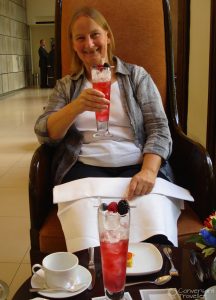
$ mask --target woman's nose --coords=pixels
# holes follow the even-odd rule
[[[94,45],[93,39],[89,36],[87,38],[86,36],[85,43],[85,47],[87,47],[92,48]]]

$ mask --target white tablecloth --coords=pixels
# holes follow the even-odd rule
[[[109,202],[113,199],[118,201],[124,197],[126,193],[130,178],[86,178],[55,186],[53,192],[54,203],[58,203],[58,215],[66,240],[67,250],[72,252],[84,249],[93,246],[98,246],[99,242],[97,224],[97,207],[101,202]],[[157,178],[155,186],[152,192],[148,195],[137,197],[129,203],[134,206],[131,210],[130,242],[139,242],[156,234],[165,234],[171,242],[177,246],[177,221],[180,215],[184,200],[193,201],[193,199],[188,191],[160,178]]]

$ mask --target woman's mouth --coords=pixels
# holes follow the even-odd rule
[[[98,53],[99,52],[99,48],[94,49],[88,50],[86,48],[83,52],[83,53],[89,55],[94,55]]]

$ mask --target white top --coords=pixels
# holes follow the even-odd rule
[[[108,139],[96,139],[92,136],[96,131],[96,122],[95,113],[87,111],[78,116],[75,122],[76,127],[83,132],[84,138],[84,142],[79,157],[79,161],[91,165],[107,167],[117,167],[137,164],[142,162],[143,156],[139,148],[134,143],[133,132],[129,118],[124,107],[124,103],[125,101],[123,91],[120,91],[117,81],[111,85],[110,106],[109,131],[113,135]],[[87,80],[83,88],[89,88],[93,85]]]

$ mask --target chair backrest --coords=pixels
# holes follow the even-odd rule
[[[68,37],[68,29],[72,14],[78,8],[84,6],[92,6],[99,10],[105,17],[110,25],[114,35],[116,46],[115,54],[125,61],[143,66],[151,75],[157,86],[161,94],[164,105],[165,106],[167,99],[167,75],[165,39],[164,12],[164,3],[169,7],[168,1],[158,0],[117,0],[113,1],[107,0],[61,0],[61,13],[58,14],[61,18],[61,31],[57,37],[57,38],[61,38],[61,49],[59,49],[61,53],[61,76],[63,76],[70,73],[70,67],[71,63],[70,58],[70,49]]]

